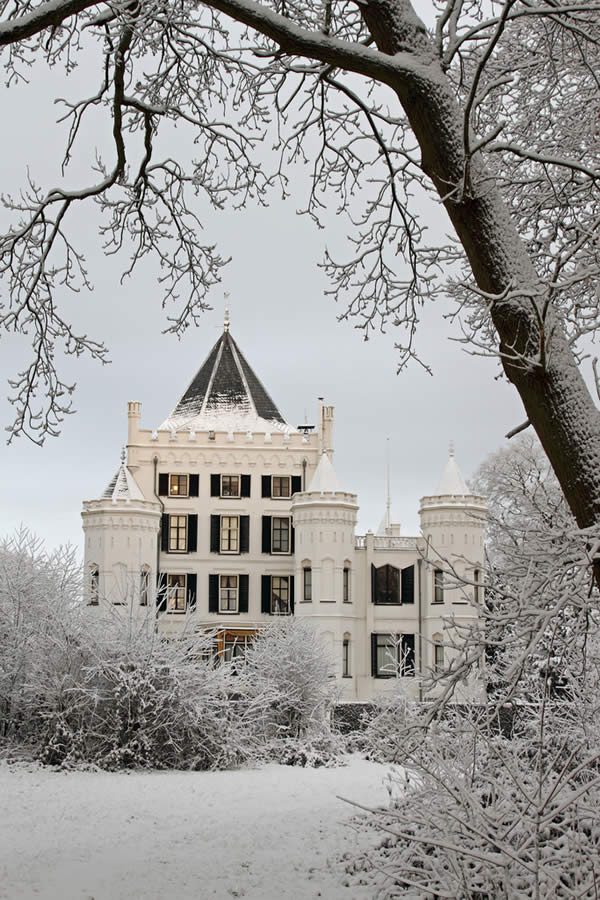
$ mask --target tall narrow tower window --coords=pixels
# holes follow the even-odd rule
[[[89,605],[99,605],[99,569],[96,564],[92,564],[89,569]]]

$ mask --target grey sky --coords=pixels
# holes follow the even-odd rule
[[[397,377],[393,327],[366,342],[352,324],[335,321],[342,310],[323,294],[328,282],[318,267],[325,245],[338,247],[347,225],[331,213],[326,231],[318,231],[306,218],[294,215],[300,200],[303,174],[299,173],[298,199],[272,202],[271,207],[211,215],[203,240],[217,242],[223,255],[234,257],[209,299],[215,308],[180,340],[160,333],[165,324],[156,269],[147,264],[121,286],[118,277],[127,260],[104,260],[95,231],[96,210],[84,210],[76,221],[88,250],[94,293],[61,299],[72,311],[80,328],[108,343],[112,365],[103,367],[85,360],[59,361],[64,375],[78,383],[74,405],[78,413],[65,421],[62,436],[39,449],[21,437],[12,447],[1,446],[2,494],[0,533],[10,532],[22,522],[52,545],[66,541],[81,544],[80,501],[99,495],[118,465],[120,448],[126,442],[127,400],[143,401],[142,427],[156,428],[169,412],[217,338],[222,327],[225,290],[230,293],[231,332],[287,420],[294,426],[305,419],[315,423],[318,395],[335,406],[334,463],[342,486],[359,494],[359,530],[376,529],[384,510],[386,437],[391,438],[392,518],[402,523],[404,534],[417,532],[419,496],[433,491],[446,460],[449,439],[455,442],[458,462],[467,478],[483,458],[502,443],[504,433],[525,418],[512,388],[496,379],[496,362],[466,355],[448,336],[459,332],[442,318],[451,308],[442,302],[423,313],[419,346],[435,372],[432,378],[416,365]],[[59,75],[51,73],[47,83],[7,92],[6,122],[12,116],[14,141],[3,149],[0,183],[3,189],[23,183],[26,162],[40,179],[56,180],[60,134],[50,127],[58,112],[50,102]],[[6,379],[25,363],[27,341],[20,336],[0,334],[0,378],[3,396],[7,393]],[[93,161],[93,133],[68,179],[77,185],[85,176],[84,162]],[[40,104],[38,117],[19,117],[19,110],[35,94]],[[0,407],[2,425],[12,420],[11,407],[3,400]],[[77,85],[68,88],[75,97]]]

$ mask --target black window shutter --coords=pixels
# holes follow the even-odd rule
[[[377,605],[377,570],[375,566],[371,563],[371,602]]]
[[[262,516],[262,553],[271,553],[271,516]]]
[[[402,569],[401,576],[401,588],[402,592],[401,599],[402,603],[407,604],[414,604],[414,565],[413,565],[406,568]]]
[[[210,544],[210,552],[215,553],[220,553],[220,515],[211,515]]]
[[[199,474],[189,474],[189,497],[199,497]]]
[[[415,670],[415,638],[414,634],[403,634],[401,640],[402,663],[402,667],[401,671],[404,676],[414,676]]]
[[[251,476],[242,474],[241,477],[241,498],[251,497]]]
[[[373,677],[377,677],[377,634],[371,634],[371,674]]]
[[[159,473],[158,478],[158,492],[159,496],[168,496],[168,485],[169,477],[168,473]]]
[[[209,613],[218,613],[218,609],[219,603],[218,604],[219,584],[219,576],[215,574],[209,574]]]
[[[290,575],[289,588],[290,606],[290,610],[292,614],[294,614],[295,602],[295,577]]]
[[[211,497],[220,497],[220,474],[211,474],[210,478],[211,486]]]
[[[249,516],[240,516],[240,553],[249,553]]]
[[[239,613],[248,613],[249,586],[249,578],[248,574],[241,574],[239,577]]]
[[[157,612],[166,612],[166,574],[159,572],[157,575],[157,587],[156,602]]]
[[[268,575],[261,575],[261,612],[271,614],[271,577]]]
[[[291,529],[291,553],[293,554],[295,551],[295,529],[293,525],[293,524],[290,525]]]
[[[271,497],[271,475],[263,475],[261,479],[262,491],[262,497]]]
[[[161,551],[168,552],[169,523],[169,518],[168,514],[163,513],[161,517]]]
[[[197,575],[194,573],[187,575],[187,606],[188,610],[193,610],[196,608],[197,594]]]
[[[197,551],[198,516],[195,514],[188,515],[188,540],[187,553],[193,553]]]
[[[302,481],[301,476],[292,476],[291,481],[291,490],[292,494],[302,491]]]

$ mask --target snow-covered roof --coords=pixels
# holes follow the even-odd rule
[[[455,459],[453,446],[451,445],[449,458],[437,488],[434,494],[435,496],[446,495],[468,495],[470,492]]]
[[[145,499],[138,485],[133,476],[123,461],[116,473],[111,480],[102,494],[100,499],[110,499],[114,502],[136,500],[143,500]]]
[[[309,492],[318,492],[322,493],[333,492],[338,492],[342,490],[339,484],[335,471],[327,453],[323,452],[321,458],[312,478],[309,488]]]
[[[295,430],[287,424],[270,396],[246,360],[230,333],[227,322],[225,329],[171,413],[161,425],[159,430],[221,431],[232,432],[268,432],[275,431],[289,433]]]

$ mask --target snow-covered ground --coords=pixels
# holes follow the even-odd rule
[[[243,897],[247,900],[351,900],[373,896],[373,887],[343,886],[346,877],[339,857],[375,843],[374,835],[350,823],[358,811],[338,799],[337,794],[368,805],[387,805],[388,793],[384,783],[387,767],[353,757],[347,766],[331,769],[302,769],[271,764],[259,769],[221,772],[153,772],[149,773],[59,772],[32,766],[0,765],[0,898],[38,898],[76,900],[176,900]]]

